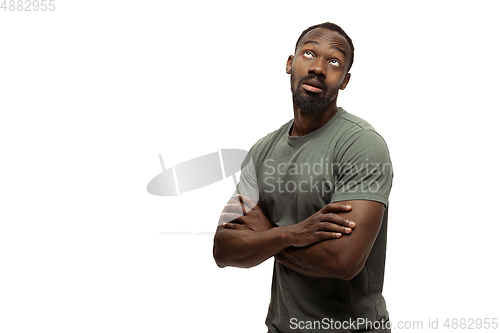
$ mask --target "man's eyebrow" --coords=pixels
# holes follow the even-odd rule
[[[332,44],[331,47],[332,48],[336,49],[341,52],[344,56],[345,58],[346,56],[346,51],[342,48],[334,44]],[[320,44],[316,41],[312,40],[305,41],[303,45],[310,44],[314,44],[318,45]]]
[[[320,45],[319,44],[317,41],[311,40],[309,40],[305,42],[304,45],[308,44],[308,43]]]

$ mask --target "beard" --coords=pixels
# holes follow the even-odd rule
[[[324,111],[330,104],[333,100],[332,95],[334,95],[335,91],[330,92],[330,94],[326,93],[329,89],[321,77],[312,74],[303,78],[299,81],[296,89],[291,88],[292,92],[292,97],[294,105],[298,107],[302,111],[312,115],[318,114]],[[305,94],[299,92],[303,82],[309,79],[315,79],[319,81],[323,84],[323,90],[324,94],[322,97],[318,96],[319,94],[314,93],[306,91],[305,90]],[[293,82],[293,74],[291,79]]]

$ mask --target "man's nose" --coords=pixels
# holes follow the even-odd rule
[[[319,59],[314,59],[316,60],[312,62],[308,72],[310,74],[314,74],[317,76],[321,76],[325,77],[326,71],[325,64]]]

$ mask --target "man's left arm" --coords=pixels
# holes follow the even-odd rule
[[[342,212],[336,213],[344,218],[354,221],[356,225],[352,232],[337,239],[325,240],[304,248],[289,247],[275,256],[278,261],[295,271],[308,276],[326,278],[338,278],[346,280],[350,280],[360,272],[366,261],[377,236],[381,226],[385,208],[384,204],[376,201],[364,200],[351,200],[338,202],[342,204],[348,204],[352,206],[352,210],[348,212]]]

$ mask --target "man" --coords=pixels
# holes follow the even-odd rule
[[[337,25],[328,22],[307,28],[298,39],[294,55],[290,55],[286,64],[286,72],[291,75],[294,118],[279,129],[258,141],[251,149],[245,161],[237,191],[224,208],[214,239],[214,256],[217,266],[254,267],[271,257],[275,258],[270,306],[266,320],[269,332],[390,332],[390,323],[382,291],[384,274],[387,226],[387,206],[393,175],[387,146],[381,136],[365,121],[336,106],[338,91],[346,88],[350,78],[349,70],[353,62],[354,48],[350,37]]]

